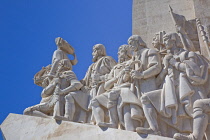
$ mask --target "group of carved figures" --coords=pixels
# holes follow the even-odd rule
[[[93,46],[93,62],[90,66],[84,78],[79,81],[71,67],[77,63],[76,56],[73,49],[66,41],[59,37],[55,41],[58,48],[53,55],[52,64],[44,68],[36,74],[34,80],[36,84],[43,87],[41,95],[42,99],[40,103],[31,107],[26,108],[24,112],[27,115],[38,116],[60,120],[94,124],[103,127],[108,127],[132,131],[144,134],[152,134],[176,138],[174,139],[202,140],[205,135],[205,139],[210,139],[210,83],[209,60],[198,52],[199,48],[195,49],[189,38],[182,28],[177,26],[178,33],[170,33],[160,32],[155,35],[152,43],[155,48],[148,48],[144,41],[137,35],[132,35],[128,40],[128,45],[120,45],[118,52],[118,64],[111,56],[107,56],[105,48],[103,44],[97,44]],[[75,60],[69,60],[68,54],[74,55]],[[183,39],[187,40],[183,45]]]

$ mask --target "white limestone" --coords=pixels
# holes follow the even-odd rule
[[[71,140],[106,140],[160,140],[172,140],[174,139],[157,136],[151,135],[145,136],[147,135],[144,135],[140,136],[140,135],[134,132],[124,131],[125,130],[120,130],[109,128],[104,127],[104,128],[92,125],[84,124],[69,122],[65,121],[57,122],[55,120],[38,117],[28,116],[24,115],[10,114],[8,116],[2,124],[1,126],[1,130],[6,140]]]

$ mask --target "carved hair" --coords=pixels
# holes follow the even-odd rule
[[[129,43],[129,40],[137,41],[139,46],[147,47],[146,46],[146,44],[139,35],[131,35],[133,36],[129,37],[128,41]]]
[[[100,50],[101,52],[100,56],[101,55],[102,56],[106,56],[106,50],[104,45],[102,44],[97,44],[93,46],[93,49]]]
[[[169,39],[175,41],[175,43],[176,47],[181,48],[183,48],[183,45],[180,38],[177,33],[168,33],[163,36],[164,41]]]

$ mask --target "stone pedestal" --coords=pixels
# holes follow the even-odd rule
[[[169,11],[168,5],[170,5],[173,9],[174,13],[180,14],[185,16],[187,20],[190,20],[196,18],[200,18],[203,25],[208,26],[209,23],[210,25],[210,1],[208,0],[133,0],[133,8],[132,17],[133,15],[132,30],[133,34],[135,34],[140,35],[145,42],[146,42],[149,47],[151,47],[152,38],[154,37],[154,34],[160,31],[173,32],[175,32],[175,27],[170,14]]]
[[[2,124],[1,126],[1,130],[5,139],[8,140],[143,140],[141,139],[148,140],[174,140],[170,138],[169,138],[152,135],[139,135],[139,134],[135,132],[131,132],[123,130],[114,129],[110,128],[104,128],[92,125],[76,123],[63,121],[58,122],[54,121],[56,120],[37,117],[22,115],[13,114],[9,114],[8,116]]]

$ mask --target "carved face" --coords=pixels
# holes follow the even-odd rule
[[[125,49],[120,49],[118,52],[118,62],[122,63],[122,62],[126,61],[127,56],[126,51]]]
[[[101,54],[101,52],[99,48],[97,47],[93,47],[93,51],[92,54],[93,58],[92,61],[95,62],[99,59],[98,58]]]
[[[172,48],[173,48],[175,42],[176,41],[169,38],[164,38],[164,43],[166,47],[167,50],[171,49]]]
[[[155,47],[153,48],[158,48],[158,47],[160,43],[159,36],[157,35],[153,38],[152,45]]]
[[[138,51],[138,45],[139,47],[138,42],[137,40],[129,39],[128,42],[129,45],[131,45],[131,49],[134,51]]]

